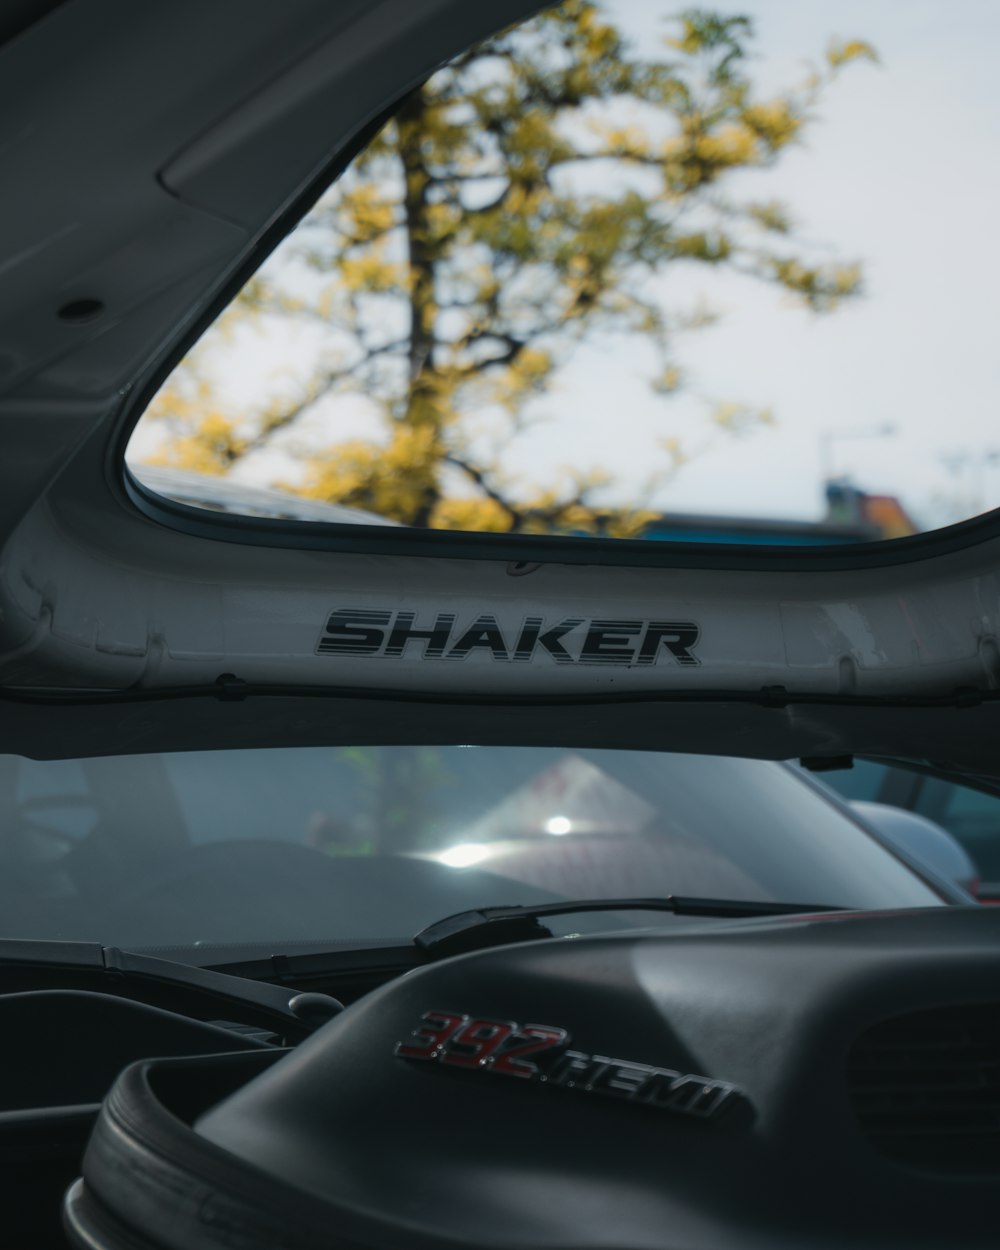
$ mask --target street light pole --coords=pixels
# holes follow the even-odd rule
[[[988,509],[985,502],[986,468],[1000,465],[1000,448],[987,448],[978,452],[971,450],[958,451],[943,455],[941,459],[954,476],[960,477],[967,473],[970,487],[970,496],[964,501],[959,502],[967,515],[977,515]]]

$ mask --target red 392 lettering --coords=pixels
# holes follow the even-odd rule
[[[421,1026],[413,1032],[411,1042],[398,1044],[394,1053],[403,1058],[432,1060],[439,1058],[442,1050],[452,1036],[460,1026],[468,1020],[467,1016],[434,1011],[424,1012]]]
[[[492,1067],[494,1071],[524,1079],[530,1079],[539,1073],[539,1067],[527,1056],[536,1055],[562,1047],[568,1043],[570,1035],[564,1030],[547,1026],[527,1025],[519,1030],[516,1040],[493,1059]]]
[[[408,1041],[397,1044],[394,1054],[405,1059],[439,1062],[449,1066],[469,1068],[489,1068],[502,1074],[528,1079],[541,1075],[538,1065],[528,1057],[561,1047],[568,1043],[569,1035],[565,1030],[548,1026],[528,1025],[520,1026],[512,1022],[478,1018],[442,1011],[433,1010],[424,1013],[421,1023]]]

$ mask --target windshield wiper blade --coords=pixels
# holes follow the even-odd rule
[[[663,897],[565,900],[553,903],[487,907],[459,912],[432,924],[414,936],[414,944],[430,957],[442,957],[501,944],[553,937],[553,932],[539,921],[542,917],[590,912],[634,910],[720,918],[750,918],[840,911],[844,908],[828,905],[733,900],[669,895]]]

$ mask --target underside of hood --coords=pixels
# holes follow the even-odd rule
[[[67,0],[0,48],[0,78],[8,108],[0,139],[6,197],[0,323],[6,330],[0,368],[0,750],[47,756],[303,742],[495,742],[640,747],[779,758],[867,753],[998,774],[993,742],[1000,688],[1000,513],[919,538],[826,552],[459,534],[210,515],[156,498],[126,476],[121,449],[142,406],[173,363],[326,184],[388,107],[450,55],[535,7],[521,0],[481,10],[452,0],[329,6],[306,0],[285,6],[222,0],[177,22],[165,9],[107,0],[92,6]],[[82,39],[97,49],[101,93],[84,90],[77,50]],[[105,305],[100,320],[73,325],[60,313],[99,290]]]

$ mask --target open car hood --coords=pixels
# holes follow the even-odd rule
[[[508,0],[484,8],[451,0],[356,2],[221,0],[176,19],[170,7],[73,0],[39,7],[0,48],[0,170],[5,188],[0,316],[5,352],[0,363],[0,747],[40,756],[294,742],[465,741],[637,746],[779,758],[860,753],[921,761],[997,777],[1000,664],[1000,514],[925,537],[799,554],[777,550],[453,534],[216,516],[155,498],[125,476],[121,451],[135,417],[172,363],[273,246],[384,111],[449,55],[536,6]],[[98,292],[105,310],[95,321],[68,321],[57,312]]]

